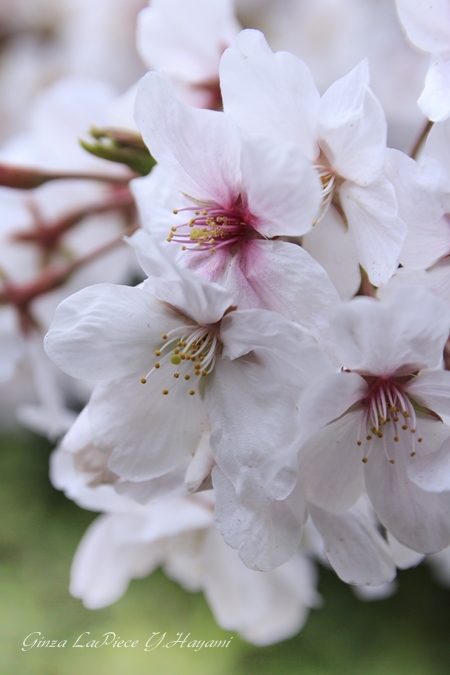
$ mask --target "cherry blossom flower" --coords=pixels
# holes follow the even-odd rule
[[[397,215],[397,202],[393,186],[384,174],[386,146],[386,121],[380,104],[369,87],[369,74],[366,60],[347,75],[331,85],[321,99],[307,66],[293,55],[285,52],[272,53],[260,32],[247,30],[239,34],[236,47],[227,50],[221,60],[220,74],[225,112],[235,119],[241,127],[249,131],[296,143],[310,160],[322,182],[322,204],[308,228],[327,218],[327,227],[322,235],[322,248],[348,249],[346,262],[352,276],[339,281],[345,271],[342,264],[333,263],[332,256],[320,253],[320,246],[312,244],[317,259],[325,265],[344,296],[354,294],[358,288],[357,261],[364,267],[374,285],[381,286],[387,282],[397,267],[407,227]],[[303,245],[308,249],[308,234]],[[356,260],[351,254],[356,248]],[[344,236],[348,244],[341,243]]]
[[[450,427],[442,422],[441,415],[447,411],[450,392],[450,374],[439,369],[444,346],[450,331],[449,314],[443,302],[425,289],[399,290],[383,302],[370,298],[357,298],[338,311],[334,324],[338,345],[337,350],[344,365],[341,372],[323,377],[309,389],[301,404],[304,440],[299,456],[301,481],[308,501],[332,512],[345,511],[356,501],[365,487],[379,519],[398,541],[415,551],[426,553],[437,551],[450,544],[450,494],[441,489],[441,493],[423,490],[420,481],[426,481],[425,469],[443,461],[439,448],[450,435]]]
[[[105,284],[82,290],[60,304],[46,339],[46,352],[60,368],[72,376],[99,381],[88,405],[94,443],[101,449],[112,450],[108,463],[109,470],[130,481],[145,481],[165,475],[183,465],[196,450],[209,419],[211,426],[211,447],[215,460],[235,486],[238,495],[260,494],[273,500],[287,496],[295,484],[296,464],[294,442],[298,434],[296,407],[299,394],[313,376],[330,367],[327,359],[310,336],[281,316],[266,310],[233,310],[231,295],[224,289],[176,265],[147,243],[145,233],[141,232],[132,238],[140,263],[150,276],[141,286],[132,288]]]
[[[450,115],[450,8],[447,0],[435,0],[431,3],[424,0],[396,0],[398,12],[402,23],[411,42],[421,49],[431,54],[431,60],[425,83],[425,87],[418,101],[419,106],[423,112],[430,120],[439,121],[447,119]]]
[[[280,236],[298,236],[309,229],[320,200],[320,181],[309,163],[292,143],[269,138],[241,135],[234,121],[222,113],[189,108],[178,101],[170,85],[159,74],[149,74],[141,81],[136,103],[136,120],[145,141],[160,166],[146,178],[133,181],[135,194],[140,208],[144,227],[156,237],[167,238],[177,259],[185,248],[183,263],[203,276],[226,287],[233,296],[233,302],[241,309],[259,307],[276,311],[299,323],[319,340],[326,341],[329,311],[339,300],[336,290],[323,269],[300,247],[278,240]]]

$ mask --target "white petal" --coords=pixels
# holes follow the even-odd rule
[[[370,281],[377,286],[385,284],[392,276],[397,268],[406,234],[406,225],[397,215],[397,202],[393,186],[385,177],[381,177],[375,182],[365,187],[361,187],[349,181],[343,183],[339,191],[342,207],[348,220],[348,225],[354,239],[360,262],[368,274]]]
[[[300,402],[299,415],[302,425],[301,443],[305,442],[315,435],[318,431],[334,420],[338,419],[357,402],[364,398],[368,389],[367,382],[356,373],[341,371],[337,373],[327,373],[317,377],[315,381],[307,388]]]
[[[421,405],[441,415],[447,415],[450,410],[450,372],[441,370],[422,373],[406,384],[405,389],[410,396]]]
[[[387,534],[387,538],[393,554],[395,563],[399,569],[406,569],[417,566],[424,558],[423,554],[418,553],[400,543],[389,531]]]
[[[424,156],[425,160],[434,160],[440,163],[446,171],[446,178],[448,184],[448,175],[450,171],[450,158],[447,149],[450,142],[450,120],[446,120],[446,121],[433,124],[433,125],[427,137],[424,150]]]
[[[448,119],[450,116],[450,51],[445,53],[433,55],[431,61],[430,67],[426,77],[425,87],[418,101],[419,106],[424,114],[431,120],[438,122]]]
[[[447,440],[438,451],[424,457],[417,457],[413,463],[408,467],[408,476],[417,486],[426,491],[436,493],[446,492],[450,491],[450,444]],[[450,427],[448,431],[450,435]]]
[[[254,504],[250,501],[239,500],[231,483],[217,466],[212,471],[213,482],[216,498],[215,523],[228,545],[239,551],[239,556],[246,566],[253,570],[269,571],[278,567],[291,558],[297,549],[301,539],[302,527],[306,518],[306,509],[300,520],[296,511],[292,511],[287,500]]]
[[[248,569],[242,562],[235,551],[226,545],[217,530],[212,528],[207,532],[204,550],[205,562],[205,570],[202,580],[203,589],[216,621],[223,629],[238,631],[244,639],[259,646],[271,644],[287,638],[298,632],[306,620],[309,608],[318,605],[318,596],[315,590],[317,575],[313,563],[304,556],[296,555],[289,561],[272,572],[258,573]]]
[[[216,365],[212,376],[213,380],[206,394],[205,404],[211,423],[211,445],[216,461],[234,485],[240,496],[249,475],[273,498],[282,498],[289,494],[295,479],[295,468],[291,466],[296,454],[296,440],[298,435],[297,406],[298,397],[312,379],[329,368],[328,360],[308,334],[281,316],[267,311],[256,309],[232,312],[222,320],[221,337],[223,345],[223,358]],[[278,473],[290,467],[283,477]]]
[[[445,214],[447,207],[447,200],[446,173],[438,163],[430,160],[420,165],[400,151],[388,149],[387,176],[394,185],[399,207],[398,215],[407,224],[407,233],[400,259],[403,266],[422,269],[433,265],[437,260],[450,252],[450,231]]]
[[[402,23],[407,33],[410,40],[416,45],[425,51],[433,52],[442,51],[450,49],[450,34],[449,30],[450,20],[450,9],[447,0],[433,0],[433,2],[425,2],[422,0],[396,0],[398,12]]]
[[[357,253],[352,234],[344,224],[341,218],[332,205],[320,221],[307,233],[302,237],[302,246],[326,271],[338,292],[342,300],[348,300],[356,294],[361,282],[361,277]]]
[[[220,320],[226,311],[233,303],[232,296],[222,287],[203,278],[187,269],[177,265],[175,261],[164,254],[155,239],[142,230],[138,230],[128,241],[134,248],[140,265],[149,276],[143,285],[145,290],[153,294],[160,300],[168,305],[177,309],[183,314],[200,324],[213,324]]]
[[[450,330],[450,316],[444,302],[429,290],[418,287],[397,289],[381,302],[371,298],[356,297],[352,302],[340,307],[333,322],[336,333],[339,355],[345,367],[369,375],[406,375],[422,369],[438,367],[441,361],[443,349]]]
[[[186,485],[184,480],[187,466],[187,461],[173,470],[159,477],[148,480],[130,481],[121,481],[114,484],[114,491],[119,495],[130,499],[139,504],[145,505],[156,500],[183,496],[187,495]]]
[[[126,480],[141,481],[159,477],[183,464],[197,447],[206,423],[203,405],[198,394],[190,397],[189,392],[192,385],[181,377],[177,380],[173,379],[173,367],[166,365],[153,372],[144,386],[140,381],[140,375],[111,381],[95,389],[89,404],[89,411],[94,439],[98,446],[113,451],[109,460],[109,468]],[[162,395],[162,389],[169,389],[169,395]]]
[[[90,526],[79,545],[72,564],[71,575],[70,591],[73,596],[82,599],[85,606],[90,609],[97,609],[111,604],[118,600],[124,593],[132,576],[144,576],[152,571],[160,564],[162,555],[158,547],[154,545],[140,546],[120,546],[116,540],[116,532],[118,527],[130,527],[133,523],[133,518],[106,515],[99,518]]]
[[[186,489],[190,492],[195,492],[202,484],[206,479],[210,477],[211,471],[215,463],[210,446],[209,437],[210,439],[210,429],[204,431],[195,454],[189,464],[186,471],[184,480]]]
[[[391,551],[388,544],[378,531],[371,517],[357,504],[342,514],[336,515],[314,506],[309,507],[310,514],[316,526],[324,540],[324,548],[326,556],[340,578],[348,584],[376,586],[391,581],[395,576],[396,570]]]
[[[216,363],[205,398],[205,407],[211,423],[211,446],[216,462],[234,486],[240,498],[244,496],[251,484],[273,498],[284,498],[289,494],[295,482],[295,443],[298,433],[298,424],[296,416],[296,397],[289,386],[273,377],[273,373],[264,366],[263,353],[261,359],[250,354],[233,361],[224,358]]]
[[[319,143],[333,169],[342,176],[362,186],[368,185],[379,178],[384,167],[387,130],[387,125],[381,104],[369,88],[369,78],[368,63],[365,59],[347,75],[332,84],[321,99],[319,119]]]
[[[246,30],[241,32],[235,42],[236,46],[227,50],[223,55],[220,66],[220,78],[225,112],[235,119],[241,127],[250,132],[292,141],[299,145],[310,161],[317,157],[316,128],[320,97],[309,69],[305,63],[292,54],[285,52],[272,53],[262,33],[254,30]]]
[[[299,454],[299,481],[303,487],[306,499],[313,504],[332,512],[339,513],[345,511],[355,503],[364,489],[363,466],[362,460],[363,450],[357,443],[362,416],[359,411],[346,414],[320,431],[301,447]]]
[[[106,284],[99,284],[84,289],[66,299],[59,305],[44,344],[48,356],[65,372],[73,376],[93,380],[109,379],[141,370],[150,369],[155,349],[161,345],[162,339],[160,335],[183,323],[179,315],[141,288]]]
[[[409,548],[422,553],[432,553],[447,547],[450,542],[450,494],[436,494],[422,490],[409,479],[407,473],[408,466],[417,458],[410,458],[410,440],[402,433],[395,449],[395,464],[390,463],[384,453],[374,448],[365,467],[366,488],[377,515],[385,527],[394,535],[396,539]]]
[[[148,73],[140,82],[136,99],[135,115],[136,123],[151,153],[164,169],[176,176],[179,190],[197,199],[216,202],[225,208],[233,208],[240,192],[240,141],[238,129],[232,119],[219,112],[191,108],[183,104],[178,100],[172,87],[159,73]]]
[[[243,138],[241,163],[243,187],[248,199],[248,209],[253,219],[252,226],[265,237],[272,237],[281,235],[292,236],[299,236],[310,230],[320,205],[321,187],[318,175],[299,147],[283,140],[252,135]]]

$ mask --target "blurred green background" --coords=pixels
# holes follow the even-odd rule
[[[324,599],[324,608],[312,611],[304,630],[293,639],[265,648],[255,648],[234,636],[229,648],[194,651],[176,646],[170,650],[160,648],[146,654],[141,647],[154,631],[167,631],[167,640],[175,638],[177,632],[191,633],[191,639],[228,639],[231,634],[217,628],[202,594],[188,594],[159,572],[146,579],[132,582],[126,595],[115,605],[99,611],[89,611],[69,595],[67,589],[72,556],[83,533],[96,514],[81,510],[50,486],[47,475],[50,445],[40,438],[22,432],[0,438],[1,526],[0,549],[1,675],[78,675],[84,672],[99,675],[139,675],[148,673],[212,675],[257,675],[298,673],[307,675],[448,675],[450,668],[450,591],[434,584],[425,565],[399,574],[399,592],[389,599],[367,603],[356,599],[349,589],[327,570],[320,570],[320,591]],[[124,639],[140,639],[137,649],[118,650],[110,647],[94,650],[69,648],[83,631],[91,631],[91,638],[100,638],[106,631],[113,631]],[[46,639],[69,640],[65,649],[35,648],[21,652],[23,638],[34,631],[40,631]]]

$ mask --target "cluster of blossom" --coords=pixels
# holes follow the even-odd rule
[[[103,512],[84,536],[73,562],[71,592],[91,608],[103,607],[121,597],[130,579],[146,575],[159,566],[189,590],[203,590],[218,623],[256,644],[268,644],[295,634],[317,603],[315,560],[326,562],[365,598],[390,593],[397,568],[413,566],[430,553],[444,576],[450,543],[450,373],[445,369],[450,331],[450,13],[447,1],[397,0],[398,14],[411,41],[432,56],[431,65],[406,42],[392,2],[368,3],[350,19],[358,29],[357,40],[345,18],[354,0],[328,0],[321,14],[313,1],[239,2],[239,24],[232,0],[155,0],[137,15],[137,47],[146,66],[154,69],[119,97],[109,83],[70,76],[40,94],[29,115],[27,130],[0,148],[1,249],[0,254],[0,383],[22,422],[55,438],[67,430],[52,458],[51,481],[84,508]],[[325,69],[323,27],[339,18],[331,45],[339,57]],[[394,57],[388,73],[376,38],[384,31]],[[272,50],[262,32],[241,25],[263,27],[273,49],[296,46],[296,53]],[[89,17],[94,3],[72,2]],[[119,24],[121,2],[108,5]],[[93,140],[78,144],[90,126]],[[316,67],[315,77],[299,54]],[[85,407],[74,421],[73,407]]]

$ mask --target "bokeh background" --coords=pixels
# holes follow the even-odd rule
[[[187,593],[159,572],[143,580],[133,581],[124,597],[115,606],[91,612],[68,594],[70,564],[80,538],[95,515],[79,508],[51,486],[48,479],[48,459],[52,446],[41,438],[25,432],[16,432],[0,437],[0,509],[1,513],[0,556],[1,675],[78,675],[83,672],[104,675],[163,673],[167,675],[264,675],[297,673],[304,675],[448,675],[450,659],[450,591],[433,582],[429,567],[425,565],[399,573],[397,594],[384,600],[363,602],[329,570],[321,568],[319,590],[323,598],[323,607],[312,611],[303,632],[290,640],[265,648],[252,647],[235,635],[228,649],[204,649],[197,652],[176,645],[170,650],[160,647],[146,654],[141,647],[154,631],[167,632],[167,640],[176,640],[176,633],[191,633],[191,640],[229,639],[231,634],[218,628],[202,595]],[[136,649],[116,649],[105,647],[95,650],[71,648],[77,637],[87,630],[94,639],[111,630],[123,638],[141,640]],[[23,639],[33,631],[40,631],[46,639],[69,640],[65,649],[36,648],[21,652]]]

